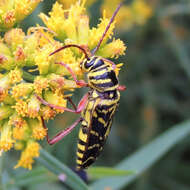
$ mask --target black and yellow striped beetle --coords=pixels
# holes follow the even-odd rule
[[[37,95],[37,97],[42,103],[52,108],[61,109],[71,112],[76,113],[81,113],[81,117],[77,120],[71,126],[57,134],[54,138],[50,139],[47,134],[47,140],[49,144],[53,144],[57,142],[73,130],[78,123],[81,122],[81,127],[79,133],[79,137],[77,155],[77,165],[76,169],[79,170],[84,169],[91,165],[96,159],[100,153],[107,138],[109,134],[115,112],[118,106],[120,98],[120,90],[125,90],[124,86],[118,86],[118,80],[114,71],[115,67],[114,63],[108,60],[98,56],[93,55],[99,48],[109,28],[121,6],[122,3],[120,3],[112,16],[109,23],[104,32],[96,48],[92,52],[90,56],[88,54],[86,50],[81,46],[73,44],[66,45],[58,49],[49,55],[52,55],[66,48],[73,47],[79,48],[85,55],[85,60],[81,64],[81,69],[87,73],[88,84],[82,80],[78,81],[76,76],[68,65],[61,62],[57,63],[67,68],[77,85],[88,87],[90,88],[89,92],[82,98],[77,107],[74,104],[70,98],[68,99],[74,107],[74,110],[54,105],[47,102]],[[42,117],[42,119],[45,128],[44,121]]]

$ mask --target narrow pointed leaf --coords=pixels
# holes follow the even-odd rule
[[[117,177],[122,176],[128,176],[134,174],[135,172],[128,170],[123,170],[117,169],[106,167],[90,167],[87,171],[88,174],[92,179],[97,178],[101,178],[113,176]]]
[[[134,175],[116,178],[117,177],[112,177],[104,179],[101,179],[93,183],[91,186],[93,190],[99,189],[103,189],[106,187],[108,187],[115,190],[120,189],[124,186],[126,186],[136,179],[142,173],[149,168],[165,154],[175,145],[186,137],[190,134],[190,121],[186,121],[186,122],[181,123],[169,129],[161,135],[151,142],[132,155],[123,160],[123,161],[114,168],[118,169],[127,170],[137,171]]]

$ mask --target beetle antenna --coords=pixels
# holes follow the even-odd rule
[[[117,14],[119,10],[123,3],[124,2],[121,2],[116,9],[113,14],[109,22],[109,23],[106,28],[98,44],[94,49],[92,52],[92,55],[94,55],[99,48],[105,36],[111,25],[115,18],[115,17]]]
[[[71,47],[75,47],[81,50],[85,55],[86,59],[90,60],[88,59],[90,59],[88,55],[86,50],[82,47],[78,45],[74,44],[69,44],[64,46],[60,48],[59,48],[53,52],[48,56],[50,56],[64,49]]]

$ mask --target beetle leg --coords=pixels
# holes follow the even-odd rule
[[[55,64],[58,64],[64,66],[70,73],[77,85],[78,85],[82,87],[88,87],[88,83],[87,83],[83,80],[77,80],[77,76],[76,75],[70,67],[66,64],[62,62],[59,62]]]
[[[81,117],[75,121],[72,125],[65,129],[61,131],[56,135],[52,138],[50,139],[48,134],[48,132],[46,137],[48,144],[52,145],[58,142],[70,133],[71,133],[71,132],[77,125],[79,123],[83,120],[82,119]],[[44,117],[41,117],[42,123],[44,128],[47,129],[46,124],[45,126],[45,122],[43,118]]]
[[[79,114],[84,108],[87,102],[89,94],[87,92],[80,101],[77,107],[77,109],[73,102],[70,104],[74,105],[74,109],[76,110],[72,110],[72,109],[60,106],[59,106],[52,104],[49,103],[39,96],[37,95],[35,95],[40,102],[45,105],[55,109],[58,109],[70,112]]]
[[[77,108],[76,106],[70,97],[65,98],[68,100],[73,107],[76,112]]]
[[[126,86],[122,85],[119,85],[117,88],[117,90],[122,91],[126,90]]]

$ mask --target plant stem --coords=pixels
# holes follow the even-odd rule
[[[23,76],[24,80],[26,80],[32,82],[34,81],[35,77],[35,76],[23,70]]]
[[[2,151],[0,154],[1,154],[0,157],[0,190],[6,190],[5,185],[3,182],[3,165],[4,157]]]

